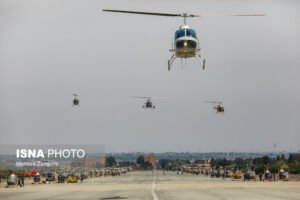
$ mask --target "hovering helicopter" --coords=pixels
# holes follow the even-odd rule
[[[188,26],[186,18],[191,17],[196,17],[219,16],[266,16],[263,14],[194,14],[182,13],[184,14],[176,13],[167,13],[147,12],[133,11],[123,10],[119,10],[103,9],[104,12],[111,12],[126,13],[133,14],[154,15],[158,16],[177,17],[183,17],[184,21],[183,25],[178,28],[175,33],[174,41],[170,52],[174,52],[168,62],[168,70],[169,72],[173,63],[176,58],[185,59],[194,57],[198,59],[202,65],[203,70],[205,69],[205,65],[206,61],[205,60],[200,53],[199,41],[196,35],[196,31]]]
[[[153,97],[145,97],[135,96],[131,96],[134,98],[138,98],[147,99],[143,106],[144,109],[155,109],[156,107],[157,106],[153,105],[152,101]]]
[[[78,98],[78,95],[77,94],[73,94],[74,96],[73,102],[73,106],[77,106],[78,105],[79,107],[79,102],[80,102]]]
[[[208,101],[206,102],[209,103],[213,103],[214,105],[213,104],[213,109],[214,109],[216,113],[224,113],[225,111],[224,107],[220,105],[222,105],[222,102]]]

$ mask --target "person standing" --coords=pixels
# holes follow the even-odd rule
[[[21,187],[21,181],[19,177],[18,180],[18,186]]]
[[[261,182],[262,180],[262,173],[259,173],[259,178]]]
[[[25,184],[24,183],[24,176],[21,176],[21,185],[23,188]]]

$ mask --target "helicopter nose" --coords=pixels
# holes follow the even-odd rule
[[[188,42],[186,41],[184,41],[184,46],[185,48],[188,47]]]

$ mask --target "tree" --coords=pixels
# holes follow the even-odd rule
[[[171,161],[167,159],[162,159],[160,160],[159,161],[159,165],[160,165],[162,169],[166,169],[168,165],[168,163]]]
[[[117,163],[114,157],[113,156],[110,156],[106,157],[106,166],[109,167],[115,166]]]
[[[118,163],[120,167],[127,167],[132,166],[135,164],[133,162],[127,161],[122,161]]]
[[[286,161],[285,155],[283,153],[280,158],[282,161]]]
[[[137,160],[137,164],[141,165],[139,166],[144,166],[145,160],[144,162],[144,157],[145,156],[141,155],[139,156],[138,156]]]
[[[290,172],[293,174],[300,174],[300,162],[298,161],[293,162],[295,163],[291,163],[289,164]]]
[[[296,160],[294,154],[290,154],[288,159],[288,163],[294,163]]]
[[[266,167],[262,164],[258,164],[255,169],[255,173],[258,174],[264,174],[265,168]]]
[[[144,157],[145,156],[141,155],[139,156],[138,156],[137,160],[137,164],[139,164],[142,168],[147,170],[152,169],[152,164],[148,162],[145,162]]]

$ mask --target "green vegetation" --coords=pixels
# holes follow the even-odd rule
[[[113,167],[117,165],[116,159],[112,156],[108,156],[107,158],[106,156],[106,167]]]
[[[291,163],[289,165],[290,173],[295,174],[300,174],[300,161],[295,161],[297,162]]]
[[[148,162],[145,162],[144,157],[145,156],[142,155],[138,156],[137,160],[136,161],[136,162],[139,166],[141,169],[148,170],[152,169],[152,165]]]

